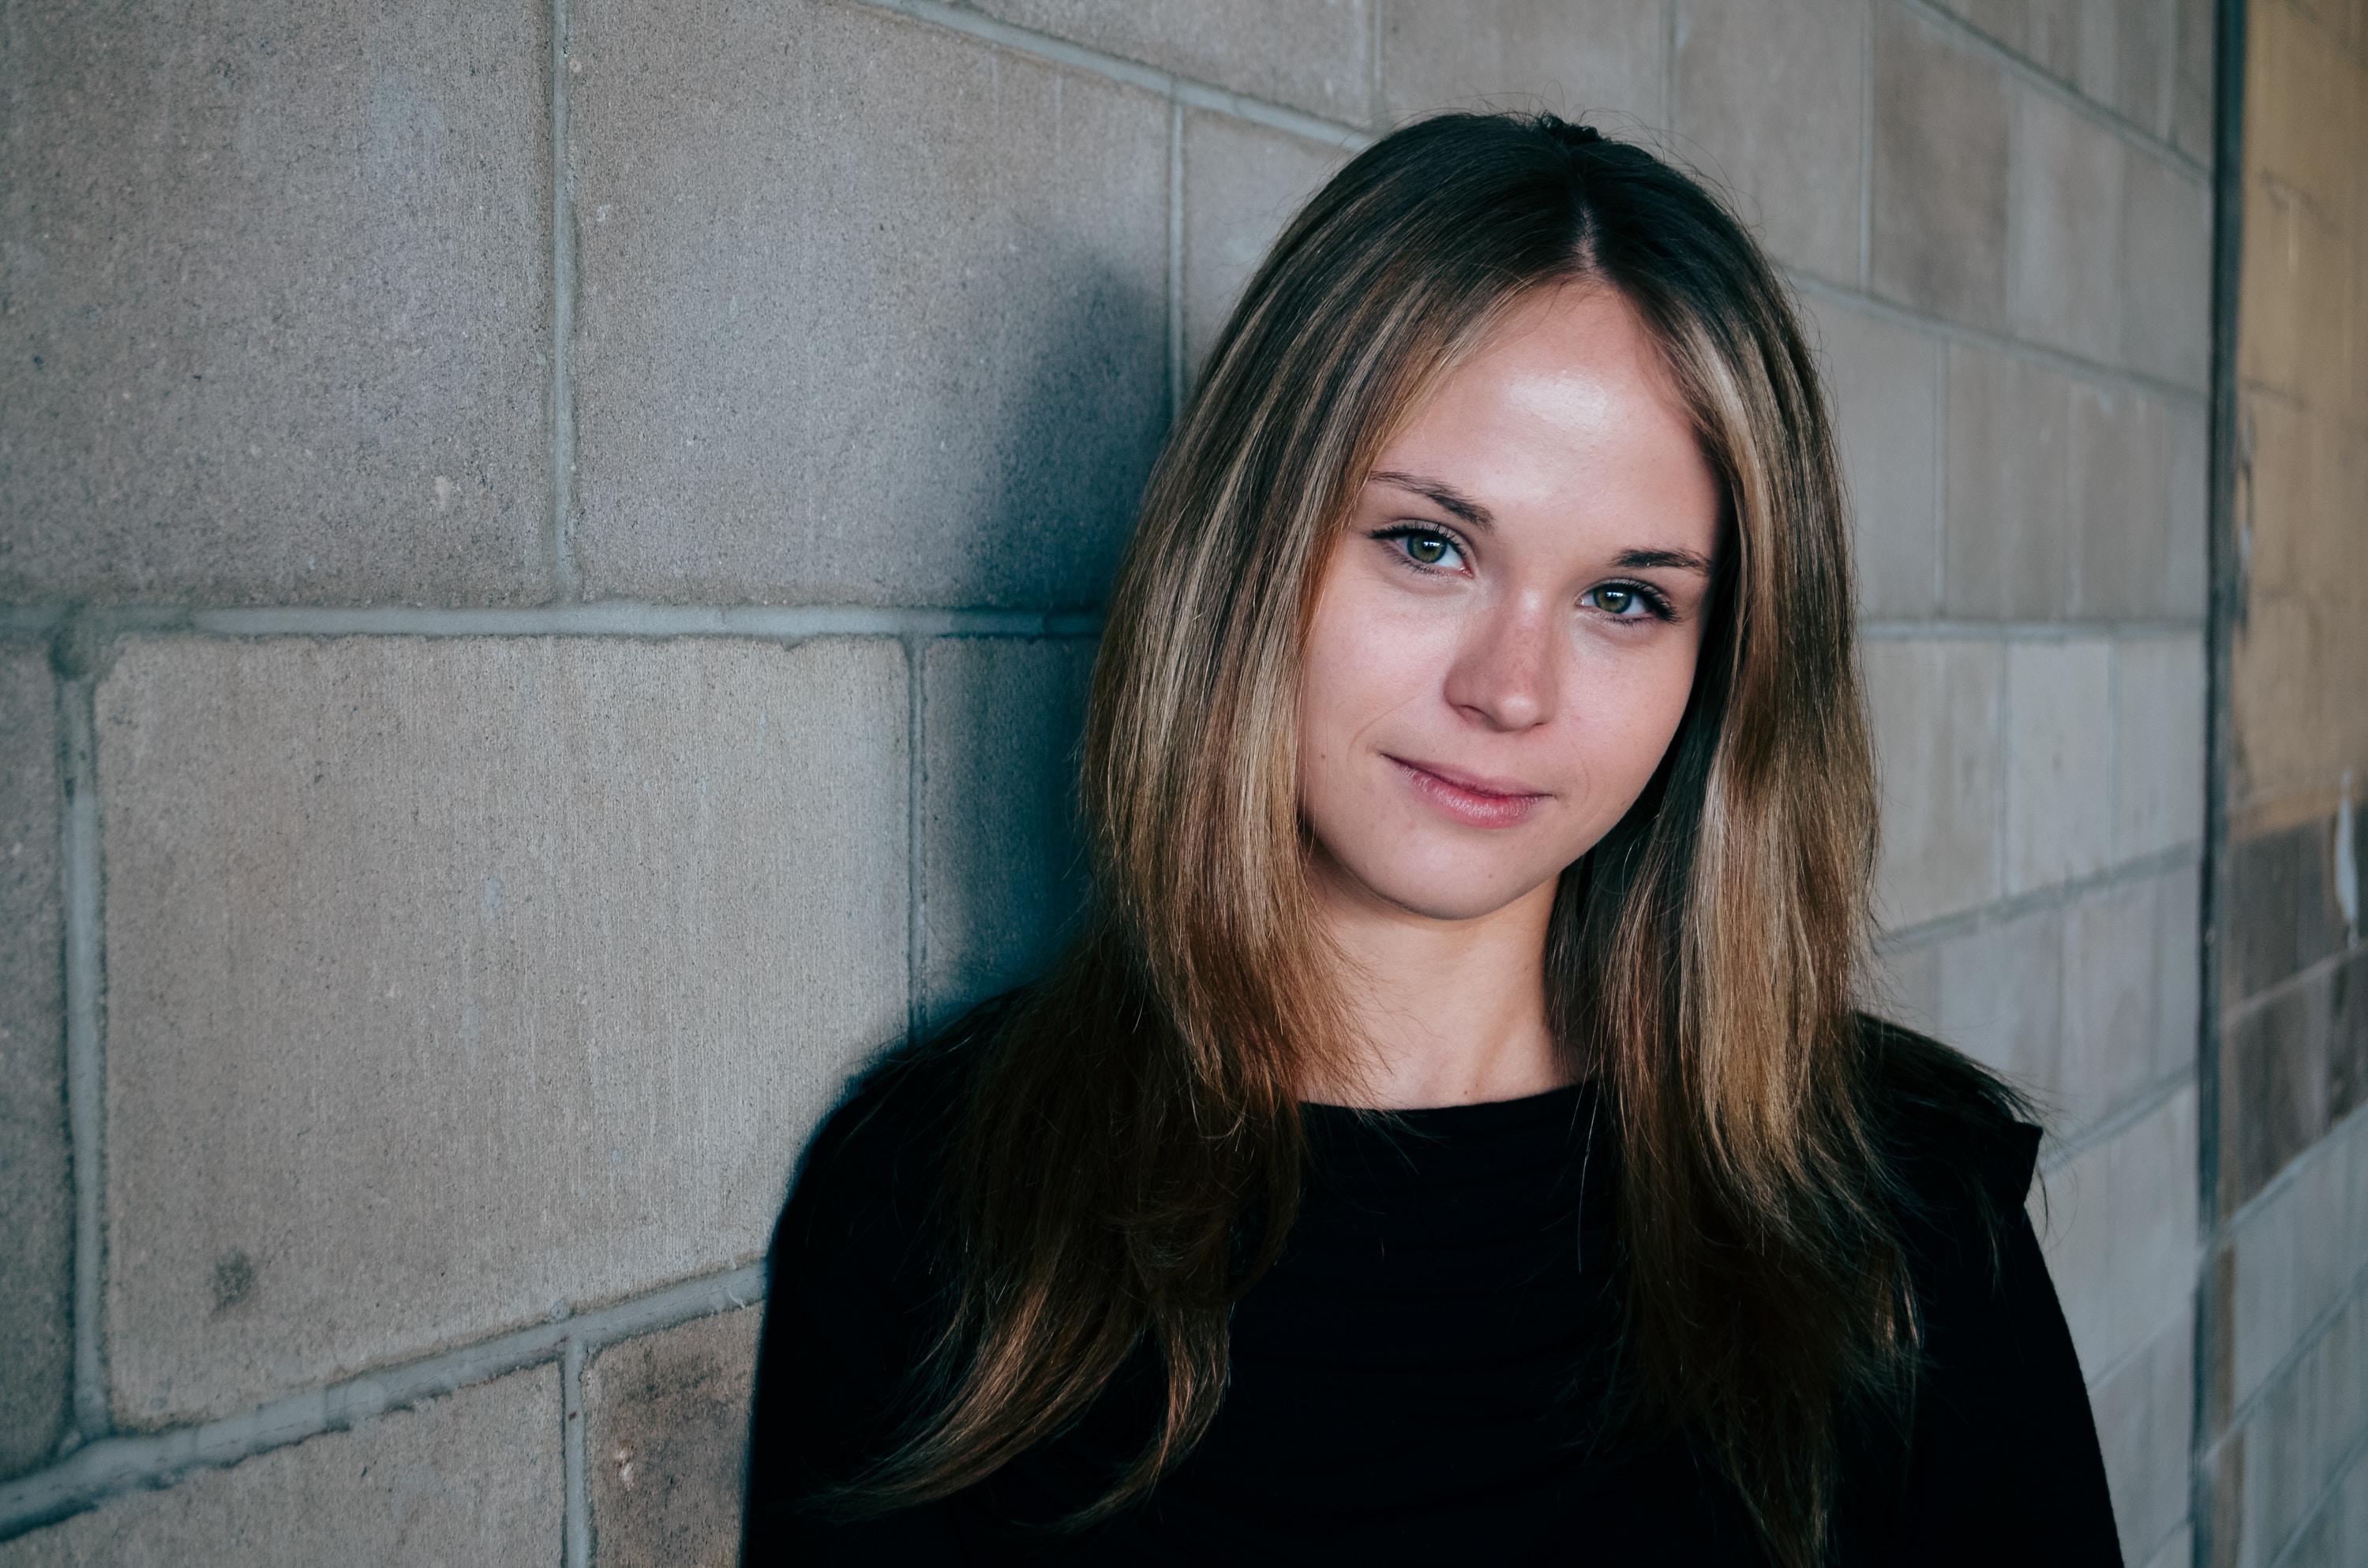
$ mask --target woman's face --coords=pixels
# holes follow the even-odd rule
[[[1577,284],[1543,292],[1518,308],[1490,345],[1451,377],[1377,461],[1325,567],[1309,639],[1300,718],[1300,803],[1315,839],[1317,890],[1435,919],[1465,920],[1490,915],[1547,886],[1618,822],[1655,773],[1689,701],[1720,529],[1723,494],[1634,312],[1622,297],[1598,285]]]

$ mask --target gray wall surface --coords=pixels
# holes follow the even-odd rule
[[[802,1142],[853,1064],[901,1032],[1029,973],[1076,895],[1065,790],[1099,602],[1165,424],[1263,244],[1347,153],[1405,118],[1456,104],[1551,108],[1662,147],[1725,188],[1790,274],[1832,380],[1858,512],[1866,642],[1888,813],[1880,887],[1887,1003],[2031,1086],[2051,1117],[2038,1214],[2095,1403],[2129,1562],[2187,1562],[2199,1241],[2198,878],[2203,827],[2213,27],[2209,0],[1089,0],[427,3],[142,0],[106,9],[0,0],[0,1563],[313,1561],[324,1529],[356,1559],[704,1564],[731,1559],[766,1230]]]

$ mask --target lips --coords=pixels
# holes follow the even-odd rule
[[[1528,789],[1518,781],[1486,778],[1440,765],[1417,763],[1392,756],[1386,758],[1398,769],[1417,796],[1448,817],[1463,824],[1484,828],[1507,828],[1526,821],[1551,795]]]

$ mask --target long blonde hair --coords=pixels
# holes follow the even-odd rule
[[[1226,1384],[1228,1306],[1273,1263],[1292,1222],[1305,1153],[1295,1088],[1350,1058],[1304,880],[1294,733],[1304,642],[1321,567],[1367,469],[1427,394],[1531,291],[1581,278],[1619,290],[1645,321],[1725,493],[1725,539],[1689,711],[1654,782],[1619,826],[1561,878],[1547,952],[1549,1019],[1578,1060],[1596,1063],[1621,1138],[1626,1420],[1692,1432],[1733,1480],[1780,1560],[1814,1562],[1827,1540],[1840,1428],[1857,1407],[1899,1410],[1912,1385],[1915,1330],[1868,1038],[1853,1010],[1874,840],[1873,769],[1855,665],[1844,502],[1818,381],[1782,286],[1748,236],[1700,186],[1644,151],[1548,118],[1462,115],[1409,125],[1355,158],[1296,218],[1249,285],[1153,474],[1110,610],[1091,699],[1082,790],[1097,886],[1085,933],[1056,968],[983,1031],[945,1177],[960,1297],[935,1397],[900,1451],[849,1494],[870,1509],[909,1506],[964,1488],[1076,1419],[1146,1340],[1166,1371],[1166,1413],[1132,1467],[1081,1523],[1138,1499],[1206,1430]]]

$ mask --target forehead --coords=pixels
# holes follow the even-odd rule
[[[1675,392],[1657,347],[1639,314],[1623,296],[1600,284],[1578,283],[1537,292],[1514,307],[1485,344],[1446,376],[1387,445],[1373,474],[1418,472],[1440,477],[1494,508],[1534,502],[1627,515],[1649,514],[1678,522],[1691,517],[1710,528],[1720,508],[1719,488],[1702,454],[1691,415]]]

